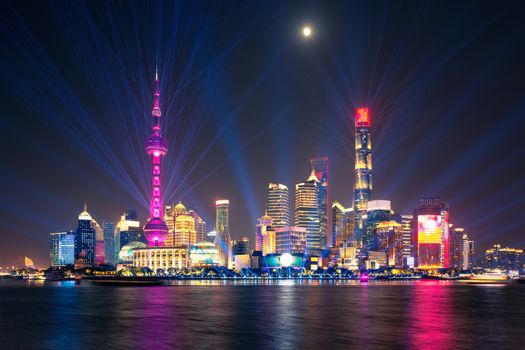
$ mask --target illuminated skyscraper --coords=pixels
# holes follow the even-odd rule
[[[287,186],[277,183],[269,183],[268,188],[268,192],[267,211],[268,215],[272,218],[273,222],[273,227],[276,228],[287,226],[289,226],[289,194]]]
[[[376,226],[381,222],[389,221],[392,219],[391,202],[387,200],[374,200],[367,203],[367,211],[366,215],[363,215],[364,230],[363,231],[363,247],[368,251],[375,251],[378,249],[379,241],[378,236],[376,230]]]
[[[53,267],[60,267],[74,264],[75,240],[75,232],[59,232],[57,233],[51,233],[50,255],[51,265]]]
[[[319,182],[313,172],[306,182],[297,184],[295,188],[295,226],[306,228],[307,232],[307,252],[313,249],[317,250],[323,248],[325,243],[321,236],[319,222],[320,224],[320,219],[318,203]]]
[[[193,216],[187,211],[185,206],[180,201],[173,209],[172,215],[174,222],[174,233],[169,233],[165,243],[166,246],[187,246],[194,245],[197,241],[197,237],[195,227],[195,220]]]
[[[259,219],[259,223],[256,227],[256,251],[262,251],[262,254],[265,255],[275,253],[276,245],[276,237],[275,230],[272,225],[273,225],[273,221],[271,217],[266,213]]]
[[[306,228],[292,226],[288,226],[275,229],[276,241],[276,253],[279,254],[287,253],[294,254],[305,254],[306,250],[306,240],[307,232]]]
[[[160,133],[161,129],[160,123],[161,111],[159,105],[158,72],[156,68],[155,83],[155,94],[154,107],[152,111],[152,115],[154,120],[153,127],[153,134],[147,138],[146,145],[146,153],[151,156],[152,164],[152,187],[150,201],[150,217],[144,228],[144,234],[150,246],[163,246],[168,233],[168,227],[163,219],[163,209],[161,182],[161,168],[162,158],[166,155],[168,150],[167,143],[164,138]]]
[[[355,235],[355,239],[358,244],[361,244],[364,227],[363,224],[363,215],[366,215],[368,201],[371,199],[372,189],[372,148],[370,132],[370,120],[368,108],[358,108],[356,112],[355,125],[355,172],[354,197]]]
[[[322,242],[321,243],[322,247],[330,246],[328,231],[328,168],[328,157],[318,157],[310,159],[311,169],[319,183],[317,197],[319,212],[319,229]]]
[[[331,247],[340,247],[342,243],[347,243],[353,240],[354,228],[353,208],[345,208],[339,201],[334,201],[332,204],[332,214]]]
[[[105,263],[111,265],[115,265],[116,260],[115,259],[115,233],[116,227],[115,223],[109,222],[105,222],[103,225],[104,248],[105,250]]]
[[[205,221],[201,218],[195,210],[189,210],[190,215],[192,215],[194,219],[195,224],[196,238],[197,242],[203,242],[208,240],[207,233],[207,225]]]
[[[418,205],[414,213],[414,229],[415,233],[414,240],[414,251],[416,262],[416,266],[423,269],[440,268],[449,268],[449,205],[438,198],[419,198]]]
[[[84,211],[78,215],[78,226],[75,235],[75,268],[80,269],[80,268],[93,267],[95,264],[95,230],[92,226],[92,217],[87,211],[87,205],[84,203]]]
[[[407,214],[402,214],[401,217],[401,225],[403,244],[403,260],[404,264],[407,264],[408,259],[412,254],[413,227],[413,215]]]
[[[115,253],[114,257],[115,261],[118,261],[118,255],[122,247],[126,245],[131,242],[138,241],[144,241],[144,237],[142,228],[138,219],[136,210],[128,210],[124,212],[116,226],[115,235]]]
[[[228,266],[231,259],[231,241],[229,221],[229,200],[223,199],[216,201],[216,226],[215,230],[216,234],[215,239],[215,244],[219,250],[219,254],[221,258],[221,265]]]
[[[463,228],[458,227],[451,230],[450,235],[450,267],[453,267],[457,269],[461,269],[465,270],[469,269],[472,262],[471,249],[472,242]]]

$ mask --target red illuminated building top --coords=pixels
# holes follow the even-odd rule
[[[356,118],[355,123],[356,127],[370,127],[369,109],[364,107],[360,108],[357,108],[356,113]]]

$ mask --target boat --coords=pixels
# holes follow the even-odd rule
[[[473,283],[506,283],[511,281],[507,275],[503,273],[499,270],[493,270],[491,271],[486,271],[480,274],[473,274],[470,278],[466,280],[466,282]]]
[[[163,281],[156,277],[142,276],[138,277],[134,276],[112,276],[108,277],[91,277],[86,279],[90,280],[94,284],[100,285],[115,286],[149,286],[162,285]]]

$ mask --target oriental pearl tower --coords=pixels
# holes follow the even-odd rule
[[[161,184],[161,167],[162,159],[167,153],[168,148],[165,139],[160,133],[161,129],[160,124],[161,111],[159,106],[158,67],[156,67],[155,78],[155,95],[154,106],[152,111],[153,121],[153,134],[146,139],[146,153],[151,157],[152,163],[152,187],[150,203],[150,217],[144,228],[144,234],[150,246],[163,246],[168,233],[168,227],[163,219],[163,206]]]

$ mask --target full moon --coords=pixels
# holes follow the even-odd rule
[[[304,37],[308,37],[311,36],[312,32],[312,30],[309,26],[305,26],[304,28],[303,26],[302,32]]]

